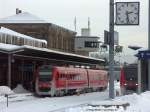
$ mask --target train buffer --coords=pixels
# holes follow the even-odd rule
[[[88,104],[88,106],[96,108],[104,107],[105,108],[109,108],[114,107],[118,108],[123,107],[124,110],[126,110],[128,106],[129,106],[131,105],[127,102],[117,101],[106,101],[102,102],[95,102]]]

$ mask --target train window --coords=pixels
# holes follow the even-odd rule
[[[77,74],[73,76],[73,80],[80,80],[81,76],[80,78],[80,75]]]
[[[66,76],[69,81],[70,79],[70,75],[68,75]]]
[[[62,80],[65,78],[65,74],[59,74],[59,79]]]
[[[102,80],[106,79],[103,77],[105,77],[102,73],[101,76],[101,80]]]
[[[95,74],[94,79],[95,80],[97,80],[97,76]]]
[[[76,80],[76,75],[74,74],[72,78],[72,80]]]
[[[97,80],[99,80],[99,75],[97,75]]]
[[[81,75],[79,75],[81,81],[83,79]]]
[[[79,74],[78,76],[78,80],[81,80],[81,78]]]
[[[73,77],[74,76],[70,75],[69,76],[69,80],[73,80],[72,76]]]
[[[78,75],[75,75],[74,78],[74,80],[78,80],[78,76],[77,78]]]
[[[63,78],[63,74],[60,74],[60,78]]]
[[[61,78],[61,74],[58,74],[58,79],[60,79]]]
[[[92,80],[95,80],[95,78],[93,74]]]
[[[71,75],[70,76],[70,80],[73,80],[73,77],[75,76]]]
[[[107,80],[107,76],[105,74],[104,79]]]

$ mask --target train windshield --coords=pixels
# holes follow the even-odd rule
[[[47,65],[48,66],[43,66],[39,68],[39,81],[46,82],[47,82],[51,81],[52,77],[52,67]]]

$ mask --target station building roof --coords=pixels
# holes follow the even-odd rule
[[[50,22],[40,18],[41,17],[39,17],[28,12],[21,12],[21,13],[10,16],[4,18],[0,18],[0,25],[9,24],[45,24],[50,25],[54,27],[61,28],[62,29],[70,32],[76,34],[76,32],[71,30],[55,24],[51,23]]]

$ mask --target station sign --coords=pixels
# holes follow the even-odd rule
[[[150,59],[150,50],[146,50],[144,51],[139,51],[139,52],[136,56],[140,59]]]
[[[110,34],[109,31],[104,30],[104,44],[105,44],[109,45],[111,40],[110,38]],[[119,33],[116,31],[114,31],[114,45],[119,45]]]

